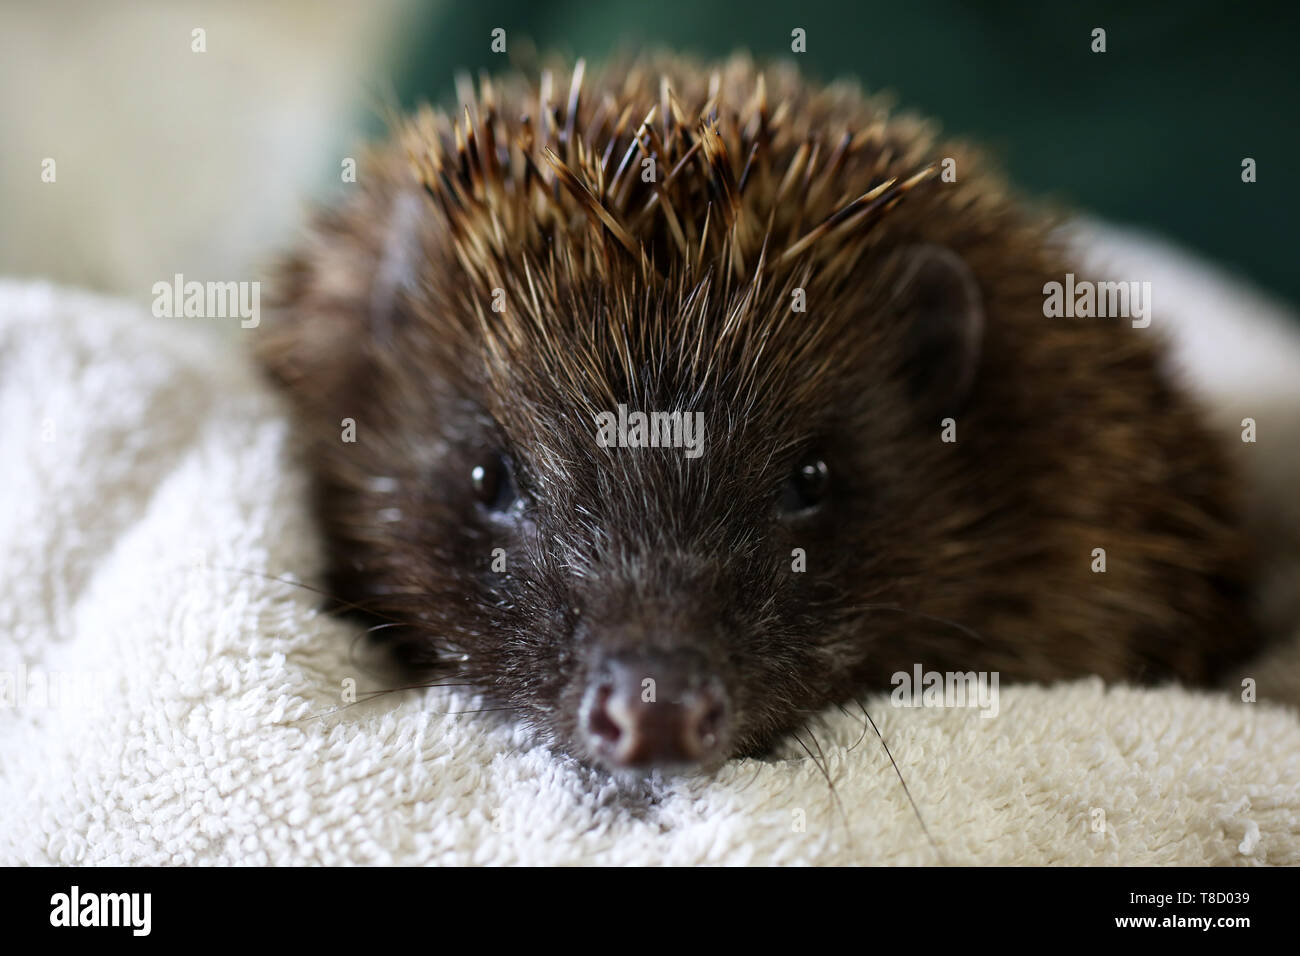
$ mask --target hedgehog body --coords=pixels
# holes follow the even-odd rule
[[[336,596],[394,626],[382,632],[406,666],[475,685],[569,753],[610,767],[708,762],[761,749],[830,705],[888,687],[897,671],[998,671],[1004,679],[1205,680],[1252,644],[1241,597],[1245,557],[1226,468],[1190,402],[1164,377],[1155,335],[1117,320],[1045,318],[1043,285],[1078,271],[1054,241],[1050,220],[1010,195],[979,154],[843,84],[822,86],[739,56],[714,67],[671,57],[546,72],[536,84],[517,75],[462,88],[456,111],[420,110],[362,163],[356,195],[320,216],[281,274],[281,307],[261,351],[290,398],[303,435]],[[671,448],[609,447],[598,440],[597,421],[618,409],[700,415],[704,452],[694,460]],[[640,718],[617,708],[624,680],[665,686],[672,733],[694,720],[692,745],[630,744]],[[341,420],[356,421],[356,442],[339,441]]]

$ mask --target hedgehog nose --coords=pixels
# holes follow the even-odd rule
[[[728,706],[719,681],[703,672],[701,665],[686,656],[610,657],[599,666],[585,697],[582,720],[591,750],[609,765],[628,768],[682,768],[706,763],[723,752]]]

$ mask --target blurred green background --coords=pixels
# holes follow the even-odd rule
[[[851,74],[869,89],[895,91],[900,104],[941,120],[945,132],[973,138],[991,149],[1020,188],[1120,223],[1151,228],[1245,275],[1293,302],[1300,302],[1295,225],[1300,212],[1290,161],[1300,156],[1296,115],[1300,91],[1294,48],[1300,17],[1295,3],[1224,4],[1192,1],[1134,9],[1133,3],[867,3],[759,0],[729,4],[679,0],[580,2],[519,0],[505,3],[445,3],[427,8],[410,26],[392,70],[402,104],[449,97],[456,68],[501,70],[507,58],[490,52],[490,31],[505,28],[509,42],[598,59],[619,46],[661,47],[715,57],[745,47],[757,56],[790,56],[791,29],[807,30],[807,52],[796,57],[805,73],[825,79]],[[1097,26],[1106,29],[1107,53],[1091,53],[1091,32]],[[1241,182],[1242,158],[1257,160],[1258,182]]]

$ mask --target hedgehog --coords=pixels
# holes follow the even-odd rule
[[[1059,216],[1013,194],[985,155],[848,82],[814,83],[788,63],[758,64],[743,54],[715,64],[655,53],[588,67],[556,61],[537,76],[460,78],[455,109],[419,108],[362,156],[351,194],[314,214],[306,238],[279,263],[274,314],[259,330],[258,357],[288,400],[307,469],[335,607],[372,622],[374,639],[413,683],[468,685],[555,750],[614,775],[707,770],[732,757],[762,754],[830,708],[882,690],[915,667],[1041,683],[1094,674],[1108,681],[1205,683],[1255,645],[1245,595],[1249,558],[1226,458],[1167,369],[1158,335],[1122,319],[1048,317],[1045,287],[1081,271],[1060,239]]]

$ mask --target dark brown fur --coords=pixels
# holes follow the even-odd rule
[[[865,98],[852,86],[806,84],[791,67],[758,68],[738,57],[714,68],[671,58],[619,64],[578,84],[505,78],[452,116],[423,110],[363,162],[354,196],[321,216],[282,274],[282,308],[260,349],[265,362],[291,398],[310,456],[336,593],[380,617],[410,625],[385,631],[408,666],[471,681],[563,748],[587,757],[575,724],[593,647],[688,644],[723,681],[733,702],[732,753],[759,750],[827,705],[882,688],[896,669],[998,670],[1004,679],[1204,679],[1252,645],[1242,601],[1243,553],[1227,470],[1189,403],[1161,375],[1156,337],[1116,319],[1045,319],[1043,283],[1077,271],[1049,237],[1051,222],[1009,197],[980,156]],[[921,245],[954,251],[977,280],[987,322],[968,394],[920,393],[907,357],[908,302],[897,297],[909,250]],[[599,448],[592,418],[622,401],[634,409],[704,411],[707,453],[689,462],[677,450]],[[494,448],[512,456],[529,510],[512,523],[487,517],[470,490],[469,471]],[[832,500],[822,513],[793,521],[775,517],[773,503],[791,466],[813,449],[831,466]],[[958,182],[941,182],[933,164],[955,157]],[[958,442],[940,442],[940,417],[956,417]],[[642,182],[640,160],[652,155],[659,183]],[[493,548],[507,550],[507,574],[490,571]],[[807,550],[807,572],[791,572],[793,548]],[[808,312],[791,312],[793,288],[806,290]],[[1092,549],[1106,549],[1107,572],[1092,573]],[[357,442],[340,441],[343,418],[356,420]],[[504,289],[505,313],[492,311],[493,289]]]

